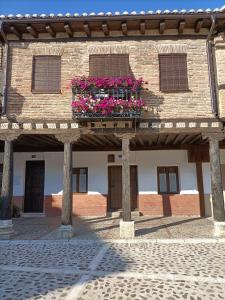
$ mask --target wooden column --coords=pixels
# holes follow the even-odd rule
[[[2,204],[2,208],[0,212],[0,238],[10,238],[12,233],[13,233],[12,214],[13,196],[13,140],[17,138],[19,136],[17,135],[11,135],[13,134],[3,135],[3,133],[0,137],[0,140],[3,140],[5,144],[4,147],[4,155],[3,168],[2,185],[1,196]]]
[[[66,134],[62,134],[56,135],[56,138],[60,141],[64,143],[64,154],[63,175],[63,190],[62,209],[61,224],[67,226],[72,226],[72,203],[73,199],[72,186],[72,169],[73,165],[72,152],[72,144],[80,138],[80,133],[78,132],[76,133]]]
[[[134,134],[116,134],[117,137],[121,139],[122,143],[122,197],[123,217],[123,221],[131,221],[131,209],[130,180],[130,139],[134,137]]]
[[[2,183],[2,189],[1,194],[2,202],[1,219],[4,220],[8,220],[12,218],[12,206],[13,186],[13,143],[10,139],[5,141],[4,152],[3,170]]]
[[[219,141],[225,138],[215,134],[216,135],[213,135],[209,136],[209,151],[210,159],[211,181],[212,198],[213,210],[213,217],[215,221],[220,222],[224,222],[225,220],[224,200],[223,191],[222,180],[221,169],[220,156],[219,145]]]
[[[200,208],[200,214],[203,218],[205,215],[205,207],[204,190],[203,179],[202,166],[202,162],[196,162],[196,169],[197,181],[197,185],[199,194]]]
[[[72,167],[73,163],[72,158],[72,143],[70,142],[65,142],[64,145],[64,155],[63,176],[63,190],[62,211],[62,219],[61,221],[62,225],[72,225]]]

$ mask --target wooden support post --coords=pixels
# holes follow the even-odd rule
[[[205,215],[205,207],[204,190],[203,179],[202,166],[202,162],[196,162],[196,167],[197,183],[198,190],[199,194],[200,208],[200,213],[201,217],[204,217]]]
[[[122,138],[122,192],[123,212],[123,220],[126,221],[131,221],[131,208],[130,189],[130,174],[129,155],[130,150],[129,147],[130,143],[130,139],[125,136],[125,137]]]
[[[131,205],[130,184],[130,160],[129,156],[130,152],[130,141],[135,135],[131,133],[127,133],[121,134],[117,133],[116,136],[121,139],[122,143],[122,198],[123,216],[123,220],[120,221],[120,237],[123,238],[132,238],[135,236],[134,223],[131,219]]]
[[[13,233],[12,216],[12,212],[13,184],[13,140],[18,136],[12,135],[5,135],[7,136],[2,136],[1,135],[0,140],[4,140],[5,144],[4,149],[3,174],[2,181],[2,188],[1,195],[2,207],[0,211],[0,238],[10,238],[11,234]]]
[[[71,142],[67,142],[65,143],[64,144],[64,155],[63,176],[63,191],[62,212],[62,225],[72,225],[72,163],[73,165],[72,158],[72,144]]]
[[[72,186],[72,169],[73,165],[72,152],[72,144],[80,138],[80,132],[78,131],[79,132],[68,134],[62,134],[56,135],[56,138],[60,141],[64,143],[64,154],[63,177],[63,188],[62,211],[61,222],[62,226],[61,226],[59,231],[60,235],[60,238],[70,238],[73,236],[72,219],[72,203],[73,199]]]
[[[224,198],[223,194],[222,179],[221,171],[220,158],[219,141],[225,137],[221,137],[216,135],[212,135],[210,136],[209,137],[209,151],[210,159],[211,181],[212,198],[213,210],[213,217],[216,222],[225,222]]]

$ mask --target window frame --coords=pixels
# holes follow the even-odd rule
[[[34,94],[61,94],[61,64],[62,66],[61,60],[61,56],[59,55],[34,55],[32,59],[32,77],[31,88],[31,92]],[[35,58],[38,57],[52,57],[59,58],[60,62],[60,74],[59,85],[59,89],[55,90],[39,90],[35,89]]]
[[[175,93],[190,92],[189,85],[188,68],[187,57],[187,53],[162,53],[158,54],[159,72],[159,88],[161,92],[168,93]],[[161,69],[162,65],[160,60],[161,59],[159,58],[164,56],[184,56],[185,58],[186,76],[186,87],[184,88],[169,88],[167,89],[162,87],[162,73],[163,73]]]
[[[88,167],[75,167],[77,168],[73,168],[72,171],[72,175],[76,174],[79,175],[80,175],[80,171],[81,169],[85,169],[86,173],[85,172],[86,176],[86,191],[82,192],[79,191],[79,187],[80,181],[79,176],[77,176],[76,184],[77,188],[77,191],[73,191],[73,194],[87,194],[88,192]],[[79,170],[79,173],[76,173],[77,170]]]
[[[157,169],[157,178],[158,194],[166,195],[167,194],[180,194],[180,188],[179,177],[179,173],[178,166],[158,166]],[[175,169],[176,177],[177,191],[175,192],[171,192],[170,189],[169,170],[170,168],[174,168]],[[160,173],[160,169],[161,169],[163,168],[165,169],[166,179],[166,183],[167,191],[165,192],[161,192],[160,187],[160,182],[159,177]]]

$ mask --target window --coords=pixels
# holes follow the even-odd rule
[[[2,183],[3,169],[3,166],[4,165],[0,164],[0,193],[1,195]]]
[[[178,167],[159,167],[157,168],[158,182],[158,193],[161,194],[175,194],[179,193],[179,186],[178,171]]]
[[[106,55],[90,55],[89,60],[89,75],[95,77],[114,77],[131,76],[131,70],[129,64],[129,55],[127,54],[108,54]]]
[[[34,56],[33,61],[33,71],[32,86],[32,90],[33,92],[42,93],[59,93],[61,88],[61,57],[59,56]]]
[[[159,57],[160,79],[160,91],[171,92],[188,91],[188,85],[187,64],[187,55],[185,54],[160,54]]]
[[[86,168],[74,168],[73,171],[73,192],[76,193],[87,193],[88,185],[88,169]]]

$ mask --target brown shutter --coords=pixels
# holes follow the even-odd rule
[[[35,56],[33,60],[33,73],[32,90],[35,92],[52,93],[56,92],[60,92],[61,86],[61,57],[59,56]]]
[[[160,54],[159,57],[160,79],[160,90],[163,91],[170,92],[183,91],[187,91],[188,89],[188,85],[187,64],[187,55],[185,54]]]
[[[127,54],[110,54],[108,55],[90,55],[89,60],[89,75],[95,77],[115,77],[130,76],[132,75],[129,63],[129,55]]]

